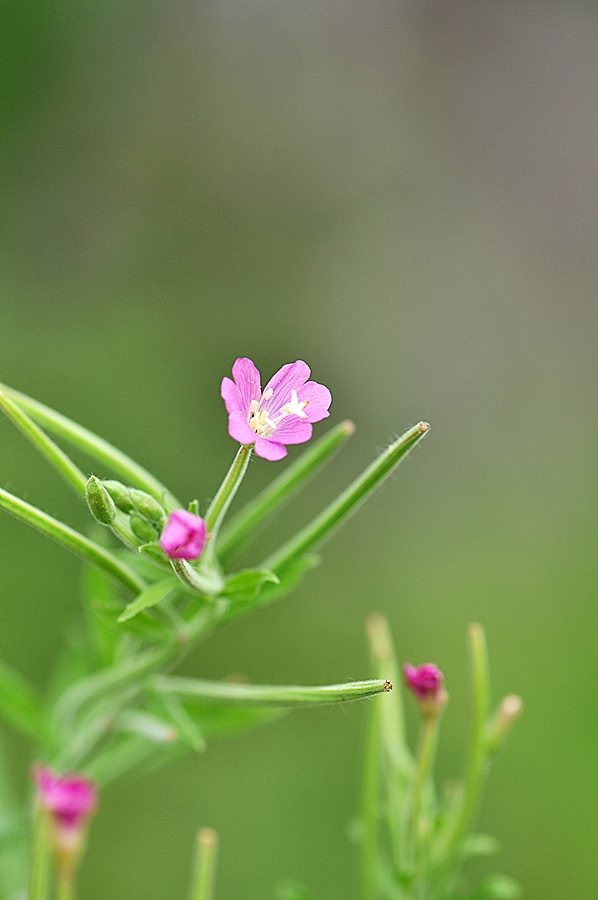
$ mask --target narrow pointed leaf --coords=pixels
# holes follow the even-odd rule
[[[190,700],[195,699],[202,702],[214,702],[223,704],[288,706],[342,702],[363,698],[390,691],[392,687],[390,682],[382,679],[316,687],[253,685],[228,682],[214,682],[197,679],[172,676],[157,675],[152,678],[150,683],[153,689],[163,692],[172,692]]]
[[[276,574],[277,581],[272,580],[264,583],[259,593],[252,599],[238,600],[232,603],[224,614],[223,621],[227,621],[245,614],[254,609],[268,604],[284,596],[297,586],[301,581],[306,572],[320,564],[321,558],[315,554],[308,554],[292,561]]]
[[[152,607],[158,604],[179,588],[179,580],[173,576],[153,584],[146,588],[138,595],[136,599],[127,605],[124,610],[118,618],[119,623],[125,622],[137,615],[144,610]]]
[[[149,472],[125,454],[92,432],[45,405],[3,384],[1,390],[12,399],[36,422],[55,435],[62,438],[97,461],[104,464],[130,484],[148,492],[160,502],[164,502],[170,511],[183,507],[176,497]]]
[[[14,401],[0,390],[0,408],[6,415],[19,429],[24,435],[61,475],[79,496],[85,495],[85,487],[87,480],[83,473],[68,456],[44,432]]]
[[[176,729],[181,740],[185,741],[194,751],[199,752],[205,749],[206,743],[203,734],[199,725],[189,714],[175,693],[163,693],[160,698],[163,704],[166,715]]]
[[[255,599],[260,593],[265,584],[272,583],[276,585],[280,585],[280,580],[275,574],[268,570],[260,569],[254,570],[244,570],[228,577],[225,582],[224,588],[222,592],[224,596],[228,597],[234,601],[246,601]]]
[[[341,423],[329,431],[306,450],[261,492],[235,515],[227,525],[223,527],[216,549],[219,559],[226,564],[250,545],[259,527],[264,524],[302,489],[332,457],[340,446],[355,430],[353,423],[348,420]]]
[[[389,475],[429,430],[429,424],[420,422],[392,444],[343,492],[308,525],[264,561],[262,566],[278,574],[293,560],[318,547],[331,536],[334,531],[355,512],[368,497]]]
[[[145,589],[145,584],[129,567],[122,563],[111,553],[68,526],[6,491],[0,489],[0,508],[20,519],[47,536],[52,538],[79,556],[111,575],[136,594]]]

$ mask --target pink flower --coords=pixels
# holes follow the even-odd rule
[[[424,664],[417,668],[413,667],[410,663],[406,663],[403,667],[407,686],[415,695],[421,699],[425,699],[438,694],[442,687],[443,676],[439,669],[433,664]]]
[[[80,830],[94,811],[97,804],[97,793],[95,785],[92,781],[81,776],[75,775],[62,776],[55,773],[48,767],[38,766],[33,771],[33,775],[37,788],[40,802],[52,815],[56,823],[60,828],[68,830]]]
[[[228,427],[229,435],[241,444],[255,444],[255,451],[258,456],[272,461],[284,458],[288,454],[285,445],[303,443],[312,437],[312,424],[329,416],[328,409],[332,399],[329,390],[323,385],[309,380],[310,370],[306,363],[300,360],[282,367],[270,380],[262,393],[260,374],[252,361],[246,358],[240,358],[234,363],[232,371],[234,381],[225,377],[222,382],[221,391],[229,417]]]
[[[200,517],[181,509],[171,513],[160,538],[160,546],[169,557],[175,559],[197,559],[203,551],[206,541],[206,528],[204,520]]]

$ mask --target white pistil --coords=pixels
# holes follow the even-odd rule
[[[296,390],[293,389],[291,395],[291,400],[280,409],[280,413],[283,415],[295,415],[301,418],[307,418],[307,415],[304,411],[309,404],[309,400],[299,402]]]

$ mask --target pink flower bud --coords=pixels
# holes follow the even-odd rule
[[[32,773],[36,784],[41,805],[49,811],[57,823],[64,828],[71,829],[78,829],[84,824],[94,811],[97,803],[97,792],[94,784],[91,780],[75,775],[63,776],[55,774],[49,767],[37,766]]]
[[[72,879],[84,847],[87,822],[95,810],[97,803],[97,792],[94,782],[82,776],[76,775],[58,775],[48,767],[36,766],[32,774],[36,784],[39,803],[49,814],[52,826],[52,839],[54,848],[57,876],[59,880],[65,883]]]
[[[443,675],[435,665],[430,663],[415,668],[409,662],[403,665],[406,685],[413,693],[417,701],[423,716],[427,718],[437,716],[443,708],[449,697],[442,685]]]
[[[199,558],[204,548],[206,540],[206,528],[204,520],[200,517],[181,509],[171,513],[160,538],[160,545],[165,553],[172,559],[186,559],[190,560]]]

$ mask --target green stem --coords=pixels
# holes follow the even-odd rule
[[[411,858],[416,868],[420,857],[420,841],[424,842],[427,835],[427,830],[425,826],[432,824],[421,821],[423,793],[432,771],[437,744],[438,734],[439,717],[435,715],[424,720],[417,756],[415,780],[411,807],[410,836],[409,842]]]
[[[47,814],[40,804],[36,803],[34,813],[32,851],[28,900],[48,900],[50,894],[51,872],[51,848]]]
[[[252,453],[253,445],[241,445],[230,468],[207,511],[205,518],[206,529],[208,534],[208,544],[202,557],[202,563],[211,563],[214,559],[217,536],[223,520],[229,507],[244,476]]]
[[[478,624],[471,624],[468,631],[473,697],[472,726],[468,759],[463,796],[455,815],[450,821],[447,831],[440,841],[435,855],[440,862],[441,875],[445,875],[450,871],[459,852],[460,844],[473,818],[479,798],[484,777],[488,767],[488,760],[486,736],[486,727],[489,711],[489,671],[486,642],[483,627]]]
[[[0,407],[7,416],[36,448],[56,469],[79,496],[85,496],[85,488],[87,480],[84,474],[73,462],[35,423],[16,403],[0,390]]]
[[[41,403],[5,385],[1,385],[1,390],[11,398],[37,422],[53,434],[62,438],[97,461],[107,466],[128,483],[145,491],[164,504],[170,512],[183,506],[166,487],[149,472],[125,454],[94,433]]]
[[[56,896],[57,900],[75,900],[75,874],[74,871],[72,873],[66,874],[57,879],[57,887]]]
[[[190,900],[213,900],[214,896],[218,841],[217,833],[212,829],[203,827],[197,835],[197,845],[194,870],[190,895]]]
[[[307,552],[313,550],[332,534],[367,498],[388,476],[398,464],[429,430],[428,423],[420,422],[387,448],[352,484],[308,525],[264,561],[260,567],[279,574],[290,564]]]
[[[68,526],[6,491],[0,489],[0,508],[20,519],[61,544],[88,562],[103,570],[119,581],[128,589],[137,595],[147,586],[131,569],[106,550]]]
[[[292,463],[260,493],[236,514],[222,530],[217,546],[218,557],[225,565],[241,553],[251,542],[257,529],[303,488],[346,439],[354,433],[355,425],[347,419],[329,431]]]
[[[380,679],[317,687],[254,685],[204,681],[199,679],[160,675],[156,675],[150,682],[151,687],[160,692],[171,692],[194,700],[241,705],[254,705],[291,706],[305,704],[325,704],[359,699],[390,691],[392,687],[391,683]]]

